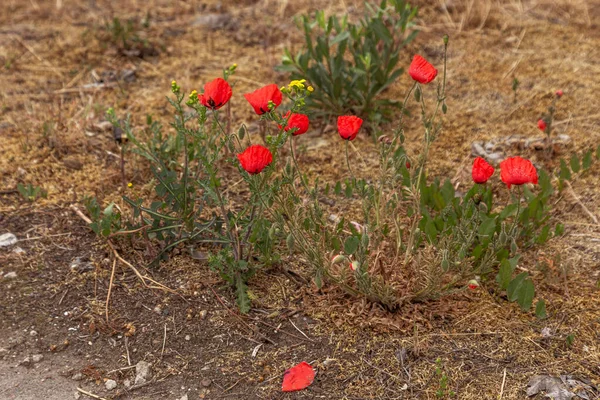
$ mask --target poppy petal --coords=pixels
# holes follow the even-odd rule
[[[283,379],[282,387],[282,391],[287,392],[302,390],[306,388],[312,384],[314,380],[315,374],[314,370],[311,365],[303,361],[297,365],[285,371]]]
[[[237,157],[241,164],[242,168],[250,174],[256,174],[260,173],[263,169],[271,163],[273,159],[271,151],[267,148],[263,146],[259,145],[252,145],[245,150],[241,153],[237,155]]]
[[[346,140],[354,140],[356,137],[362,125],[363,121],[361,118],[354,116],[338,116],[337,123],[338,131],[341,137]]]
[[[538,177],[537,170],[530,161],[517,156],[506,159],[500,163],[501,173],[501,179],[507,186],[510,190],[511,185],[522,185],[528,183],[538,184]]]
[[[204,88],[204,93],[199,95],[198,96],[200,103],[206,107],[215,110],[219,109],[229,101],[232,96],[232,89],[228,82],[222,78],[217,78],[212,81],[207,83]]]
[[[279,88],[276,84],[270,84],[250,93],[244,94],[244,96],[253,108],[256,114],[261,115],[269,112],[269,102],[272,102],[275,106],[275,108],[281,104],[282,100],[282,94]]]
[[[472,169],[472,178],[475,183],[481,184],[486,183],[489,178],[493,175],[494,171],[494,167],[487,162],[486,160],[481,157],[477,157],[474,161]]]
[[[436,68],[422,57],[419,55],[415,55],[410,65],[409,70],[409,74],[414,80],[423,84],[426,84],[434,80],[438,72]]]

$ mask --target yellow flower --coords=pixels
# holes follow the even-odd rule
[[[133,183],[130,182],[127,184],[128,188],[132,188],[133,187]]]
[[[237,68],[238,64],[237,66],[237,63],[234,63],[232,66],[234,69]]]
[[[190,100],[191,99],[198,95],[197,91],[196,90],[192,90],[192,91],[189,96]]]
[[[313,92],[314,90],[315,89],[311,86],[308,86],[307,89],[309,92]]]
[[[305,87],[304,83],[307,81],[304,79],[300,80],[292,80],[288,86],[289,89],[291,90],[295,87],[299,89],[304,89]]]
[[[172,80],[171,85],[174,86],[176,85],[176,81],[174,80]]]

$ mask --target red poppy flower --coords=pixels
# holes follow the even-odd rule
[[[282,391],[289,392],[301,390],[306,388],[311,385],[314,380],[315,373],[311,365],[303,361],[297,365],[285,371],[283,379],[282,387]]]
[[[489,178],[493,175],[494,171],[494,167],[487,162],[486,160],[481,157],[477,157],[474,161],[472,168],[472,178],[475,183],[481,184],[486,183]]]
[[[363,121],[361,118],[354,116],[338,116],[337,123],[338,131],[341,137],[346,140],[354,140],[356,137],[362,125]]]
[[[257,115],[261,115],[266,113],[270,111],[268,105],[270,101],[274,103],[275,107],[279,106],[282,101],[282,94],[279,88],[276,84],[270,84],[259,89],[251,93],[244,94],[244,96],[253,108]]]
[[[410,65],[409,70],[410,75],[414,80],[423,84],[426,84],[434,80],[438,73],[437,69],[433,67],[433,65],[426,61],[423,57],[419,55],[415,55]]]
[[[555,94],[556,94],[556,96],[560,98],[561,97],[562,97],[564,93],[563,94],[563,90],[557,90]]]
[[[297,136],[306,133],[309,127],[309,119],[307,115],[295,113],[290,115],[291,111],[288,111],[283,117],[287,122],[285,129],[286,132],[295,129],[292,133],[293,136]],[[282,125],[278,125],[280,130],[283,128]]]
[[[271,153],[269,149],[263,146],[259,145],[252,145],[245,150],[241,153],[237,155],[238,160],[239,160],[242,167],[246,171],[251,174],[256,174],[260,173],[263,169],[271,163],[273,158]]]
[[[232,95],[232,90],[228,82],[221,78],[217,78],[212,81],[205,84],[204,93],[198,95],[199,100],[204,106],[213,110],[219,109],[229,101]]]
[[[536,169],[530,161],[517,156],[518,157],[512,157],[505,160],[500,163],[501,173],[501,179],[507,186],[510,190],[511,185],[520,185],[528,183],[538,184],[538,177]]]
[[[547,124],[543,119],[539,119],[537,124],[539,129],[543,131],[545,131]]]

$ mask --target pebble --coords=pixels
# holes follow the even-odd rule
[[[129,389],[132,385],[131,386],[131,381],[128,379],[126,379],[123,383],[125,387],[125,388]]]
[[[206,378],[202,380],[201,383],[203,387],[209,387],[211,385],[212,381],[210,379]]]
[[[81,397],[81,396],[80,392],[76,391],[75,393],[74,391],[74,396],[75,400],[79,400]]]
[[[17,246],[13,249],[13,253],[20,254],[25,253],[25,252],[22,248]]]
[[[14,234],[10,233],[6,233],[1,235],[0,236],[0,247],[7,247],[17,243],[18,239],[17,238]]]
[[[137,385],[145,383],[152,377],[151,368],[151,364],[147,362],[143,361],[141,361],[136,364],[136,371],[135,384]]]
[[[33,363],[38,363],[42,361],[44,357],[42,354],[36,354],[32,356],[32,359]]]
[[[111,390],[115,389],[117,386],[117,382],[114,380],[110,379],[106,381],[105,384],[106,389],[110,391]]]
[[[13,271],[11,272],[9,272],[4,275],[4,278],[7,279],[13,279],[17,278],[17,273]]]
[[[33,331],[29,331],[31,332],[29,333],[31,337],[34,337],[38,335],[38,334],[35,330],[31,330]]]
[[[189,395],[185,394],[178,400],[188,400],[188,396]]]
[[[199,313],[200,320],[201,319],[205,319],[207,315],[208,311],[206,310],[201,310]]]
[[[72,380],[77,381],[81,381],[83,378],[83,374],[81,373],[78,373],[74,374],[71,378]]]
[[[190,341],[191,340],[191,336],[190,335],[186,335],[185,338],[186,341]]]

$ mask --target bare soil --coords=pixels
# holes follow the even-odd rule
[[[157,269],[146,269],[148,255],[125,240],[117,241],[117,250],[124,259],[176,293],[144,287],[129,267],[119,262],[113,284],[108,319],[104,312],[114,255],[106,242],[97,238],[72,208],[87,194],[123,205],[118,150],[109,133],[95,128],[111,105],[121,114],[132,113],[133,124],[140,130],[149,114],[167,124],[170,112],[166,99],[173,78],[185,89],[197,88],[234,62],[238,64],[233,102],[234,119],[252,125],[255,119],[240,94],[271,82],[286,84],[286,77],[273,71],[285,47],[298,49],[302,40],[292,22],[293,16],[317,9],[359,17],[363,11],[358,1],[287,0],[203,1],[60,1],[52,2],[4,0],[0,17],[0,234],[11,232],[19,238],[17,245],[0,249],[0,277],[15,271],[17,278],[0,278],[0,398],[25,399],[99,398],[116,399],[220,399],[431,399],[441,387],[435,360],[448,377],[448,388],[460,399],[523,399],[528,380],[536,374],[569,374],[596,385],[600,384],[600,309],[599,305],[600,241],[598,179],[600,162],[572,183],[573,190],[556,197],[552,219],[566,224],[566,234],[523,254],[521,267],[533,275],[538,293],[548,304],[548,319],[538,320],[483,286],[477,291],[460,293],[435,302],[410,306],[392,314],[362,299],[349,298],[333,286],[319,290],[294,279],[277,268],[261,271],[250,283],[254,308],[248,316],[237,315],[233,293],[209,267],[181,251]],[[432,149],[432,176],[450,177],[459,189],[470,182],[471,142],[515,135],[539,136],[536,122],[558,88],[565,92],[556,115],[556,132],[572,138],[565,152],[551,161],[525,150],[507,149],[511,154],[532,157],[536,164],[552,171],[560,157],[594,148],[600,143],[600,118],[597,93],[600,89],[600,4],[582,0],[504,2],[460,1],[420,2],[421,10],[417,25],[423,30],[401,61],[407,66],[413,53],[422,53],[436,64],[441,61],[441,36],[447,32],[451,38],[448,66],[448,111],[442,136]],[[345,167],[336,135],[315,131],[300,137],[301,159],[310,171],[331,180],[340,179]],[[104,35],[102,27],[116,16],[124,20],[150,18],[150,27],[139,32],[150,45],[126,54]],[[308,389],[295,393],[281,393],[282,372],[301,361],[307,361],[317,368],[317,379]],[[147,165],[132,156],[125,168],[135,194],[151,193]],[[39,185],[49,192],[47,198],[28,203],[16,191],[17,183]],[[148,384],[127,389],[124,381],[134,382],[136,362],[151,362],[153,375]],[[375,150],[369,138],[361,137],[355,142],[364,159],[371,160]],[[410,78],[402,76],[387,95],[402,99]],[[408,130],[409,151],[419,152],[420,132]],[[290,259],[286,268],[304,274],[302,260]],[[521,83],[515,103],[511,86],[515,76]],[[119,383],[115,390],[104,389],[107,378]],[[38,364],[30,360],[36,354],[44,355]],[[376,169],[375,165],[363,169],[365,175]]]

